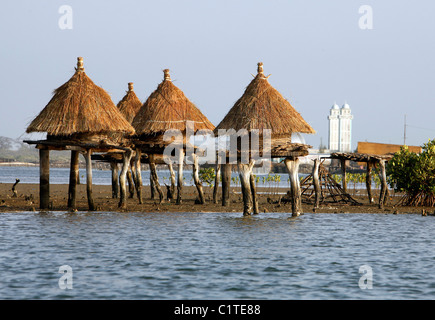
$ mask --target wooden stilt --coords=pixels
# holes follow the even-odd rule
[[[136,152],[134,162],[135,172],[136,180],[135,178],[136,184],[136,190],[139,203],[140,204],[144,203],[143,202],[142,195],[142,184],[141,165],[141,151],[140,149],[136,149]]]
[[[110,163],[112,175],[111,180],[112,178],[112,198],[118,198],[119,189],[118,180],[119,173],[118,170],[118,165],[116,161],[115,161],[110,162]]]
[[[238,168],[241,185],[243,200],[244,205],[243,214],[245,216],[250,215],[253,211],[253,207],[251,187],[250,176],[251,176],[253,164],[248,164],[238,163]]]
[[[232,165],[227,163],[223,164],[222,163],[221,173],[222,193],[222,206],[229,206],[230,202],[230,187],[231,177]]]
[[[76,207],[76,196],[77,178],[79,175],[79,152],[74,150],[71,151],[70,173],[69,183],[68,200],[67,207],[73,209],[77,208]]]
[[[121,172],[119,177],[120,193],[120,200],[118,206],[118,207],[122,209],[126,209],[127,207],[127,200],[126,179],[127,173],[128,171],[130,166],[130,162],[132,155],[132,151],[133,150],[129,149],[124,152],[123,157],[123,163]]]
[[[50,205],[50,195],[49,174],[50,170],[49,161],[49,149],[39,149],[40,163],[40,209],[48,209]]]
[[[285,158],[285,164],[289,173],[290,181],[291,185],[292,205],[292,216],[299,216],[302,211],[301,202],[301,196],[300,183],[298,175],[299,163],[299,158],[292,159],[294,158]]]
[[[164,199],[164,195],[159,183],[156,167],[155,162],[154,154],[150,154],[149,156],[150,162],[149,161],[150,167],[150,174],[151,174],[154,185],[159,195],[159,203],[162,203]]]
[[[177,191],[177,197],[176,204],[181,204],[182,200],[181,197],[182,199],[183,180],[183,170],[184,154],[184,150],[182,147],[179,152],[179,157],[178,172]]]
[[[92,163],[91,158],[92,150],[88,149],[84,155],[86,163],[86,184],[88,203],[89,211],[95,211],[96,208],[95,208],[92,191]]]
[[[251,170],[250,179],[250,185],[252,197],[253,209],[253,214],[257,214],[259,213],[258,204],[258,198],[256,192],[256,186],[255,177]]]
[[[372,192],[371,185],[372,178],[371,176],[372,162],[370,161],[367,162],[366,175],[366,188],[368,196],[369,202],[371,205],[373,202]]]
[[[198,193],[199,200],[199,204],[205,204],[205,200],[204,195],[202,184],[200,181],[199,176],[199,172],[198,155],[194,154],[192,154],[193,162],[193,177],[194,183],[197,189]]]
[[[381,188],[379,200],[379,208],[382,209],[386,201],[386,196],[388,187],[386,177],[385,160],[381,159],[382,160],[379,160],[380,175],[381,183]]]
[[[127,175],[128,187],[129,194],[128,198],[134,198],[135,188],[133,180],[132,170],[131,163],[129,163],[129,167],[127,171]]]
[[[170,178],[171,184],[169,190],[171,200],[173,199],[175,194],[176,180],[175,171],[174,173],[173,165],[171,161],[169,161],[168,166],[170,173]]]
[[[157,192],[153,178],[152,174],[151,173],[151,165],[150,167],[150,198],[153,200],[155,197],[156,192]]]
[[[345,193],[347,193],[347,172],[346,168],[348,160],[342,159],[340,159],[341,163],[342,177],[342,188]]]
[[[218,199],[217,199],[219,187],[220,181],[221,166],[218,161],[216,161],[215,174],[215,179],[213,193],[213,203],[216,204],[218,203]]]
[[[319,178],[320,159],[316,159],[314,160],[313,171],[313,182],[315,194],[314,209],[318,209],[319,207],[320,202],[321,190]]]

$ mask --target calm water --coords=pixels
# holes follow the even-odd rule
[[[435,299],[435,242],[433,234],[435,218],[416,215],[349,214],[306,214],[296,218],[289,218],[289,214],[271,213],[245,218],[239,213],[35,213],[0,213],[0,299],[277,299]],[[358,284],[360,277],[359,268],[363,265],[371,266],[373,273],[373,289],[361,290]],[[63,265],[70,265],[73,276],[72,289],[60,290],[58,283],[60,276],[59,267]]]

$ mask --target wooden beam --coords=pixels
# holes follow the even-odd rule
[[[219,187],[220,181],[221,166],[219,162],[220,161],[216,161],[215,174],[215,179],[213,193],[213,203],[216,204],[218,203],[218,199],[217,199]]]
[[[253,214],[257,214],[259,213],[258,202],[258,198],[256,192],[256,183],[254,174],[253,174],[251,170],[250,179],[250,185],[252,197],[253,209]]]
[[[76,209],[76,192],[77,182],[79,175],[79,152],[72,149],[71,153],[70,172],[69,184],[68,199],[67,207],[72,209]]]
[[[143,181],[142,183],[141,166],[141,151],[140,149],[136,149],[135,159],[134,162],[135,169],[136,175],[135,173],[136,179],[135,178],[136,184],[136,188],[139,204],[141,204],[143,203],[142,192],[142,187]]]
[[[342,177],[342,188],[345,193],[347,193],[347,175],[346,168],[348,160],[342,159],[340,159],[341,163]]]
[[[168,200],[173,200],[175,194],[176,180],[175,172],[174,171],[172,162],[169,159],[168,162],[168,166],[170,173],[170,179],[171,183],[169,189],[169,191]]]
[[[222,166],[221,171],[222,194],[222,206],[229,206],[230,204],[230,186],[231,180],[232,164],[227,163],[220,165]]]
[[[369,202],[371,205],[373,202],[372,191],[371,187],[372,183],[371,171],[373,163],[371,162],[373,161],[367,161],[366,174],[366,181],[365,179],[366,184],[366,188],[368,196]]]
[[[49,174],[50,170],[49,159],[49,149],[39,149],[40,163],[40,209],[48,209],[50,205],[50,189]]]
[[[299,164],[299,158],[286,158],[284,162],[286,166],[289,173],[291,187],[292,203],[292,216],[299,216],[302,211],[301,200],[301,196],[300,183],[298,174]]]
[[[243,200],[244,207],[243,208],[243,214],[244,216],[251,215],[253,211],[253,200],[252,196],[251,187],[250,177],[252,173],[253,163],[252,159],[250,164],[244,164],[240,162],[238,164],[238,168],[241,185]]]
[[[127,200],[126,179],[127,173],[128,171],[130,166],[130,162],[132,155],[132,150],[130,149],[123,154],[123,164],[121,172],[119,177],[120,191],[120,200],[118,206],[121,209],[126,209],[127,207]]]
[[[118,163],[115,161],[110,161],[111,171],[112,194],[112,198],[118,198],[119,188],[118,180],[119,178]]]
[[[381,188],[379,200],[379,207],[381,210],[386,202],[387,197],[386,197],[388,189],[387,181],[386,179],[386,175],[385,160],[381,159],[383,160],[379,160],[378,164],[379,162],[380,173],[379,173],[381,181]]]
[[[193,177],[194,183],[197,189],[198,193],[199,200],[199,204],[205,204],[205,199],[202,184],[200,181],[199,176],[199,172],[198,155],[197,155],[193,153],[192,155],[193,161],[193,167],[192,165],[193,171]]]
[[[86,163],[86,184],[88,203],[89,211],[95,211],[96,209],[93,198],[92,189],[92,161],[91,159],[92,149],[88,149],[84,155]]]
[[[154,185],[159,195],[159,203],[162,203],[164,199],[164,195],[159,183],[156,167],[154,158],[154,154],[150,154],[149,156],[150,164],[149,162],[150,170],[150,174],[152,178]]]
[[[183,172],[184,154],[184,150],[185,149],[181,148],[179,150],[179,157],[178,172],[177,191],[177,195],[176,204],[181,204],[182,200],[183,179]]]
[[[313,170],[312,177],[313,175],[313,182],[315,194],[314,209],[315,210],[319,208],[321,193],[320,181],[319,176],[320,161],[319,159],[315,159],[314,161]]]

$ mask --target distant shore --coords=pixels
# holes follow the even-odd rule
[[[39,164],[24,162],[0,162],[0,166],[27,166],[34,167],[39,166]]]
[[[118,205],[118,199],[112,199],[111,185],[93,185],[94,201],[97,207],[97,212],[116,212],[120,211],[139,212],[243,212],[243,203],[239,188],[231,188],[230,206],[224,208],[219,201],[218,205],[212,202],[212,191],[208,187],[204,188],[207,201],[205,205],[195,204],[197,193],[196,188],[191,186],[184,186],[183,191],[182,203],[178,205],[165,199],[165,203],[159,204],[157,199],[150,200],[150,186],[144,186],[143,196],[144,204],[139,204],[136,196],[127,200],[127,210],[119,210]],[[39,211],[39,184],[17,184],[18,197],[12,197],[12,183],[0,183],[0,212]],[[316,210],[317,213],[373,213],[396,214],[422,214],[422,209],[429,215],[434,214],[435,208],[393,206],[397,200],[391,201],[382,209],[378,208],[377,204],[368,204],[368,200],[363,197],[356,198],[363,205],[350,205],[339,203],[326,203],[321,205],[320,209]],[[259,188],[258,200],[260,215],[275,212],[287,212],[291,217],[291,205],[287,203],[277,204],[278,198],[283,195],[276,195],[261,194],[262,190]],[[52,211],[67,211],[68,185],[64,184],[51,184],[50,189],[50,196],[52,203]],[[88,211],[86,192],[86,185],[82,184],[77,186],[77,211]],[[302,207],[305,214],[313,214],[313,205],[304,203]],[[282,188],[280,192],[285,193],[288,189]],[[220,200],[220,191],[218,199]]]

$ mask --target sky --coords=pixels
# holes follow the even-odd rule
[[[73,75],[77,57],[83,56],[86,75],[110,94],[115,104],[125,95],[128,82],[133,82],[136,93],[143,103],[163,79],[163,69],[170,68],[172,80],[214,125],[218,124],[241,95],[256,73],[258,62],[263,62],[265,75],[271,74],[269,81],[293,106],[316,131],[314,135],[304,135],[305,141],[316,149],[321,141],[327,146],[329,109],[335,102],[340,106],[347,102],[353,113],[352,149],[356,149],[358,141],[404,144],[404,120],[406,115],[406,145],[420,145],[435,137],[435,96],[432,89],[435,83],[435,18],[435,1],[371,0],[218,0],[108,1],[54,0],[28,1],[2,1],[0,16],[0,136],[23,139],[28,125],[51,99],[53,91]],[[361,5],[372,9],[372,28],[363,28],[367,11],[360,12]],[[72,10],[70,15],[59,9],[67,4]]]

